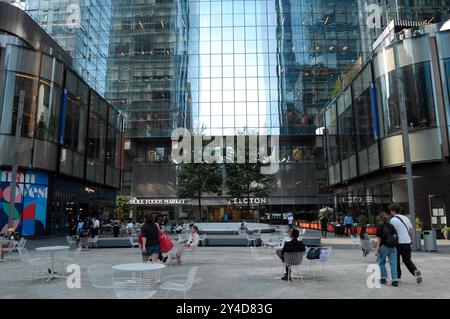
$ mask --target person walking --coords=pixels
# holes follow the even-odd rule
[[[158,226],[153,222],[150,214],[146,214],[144,218],[144,224],[141,228],[142,238],[142,258],[143,262],[148,262],[150,259],[152,263],[158,263],[158,257],[160,253],[159,234]]]
[[[100,222],[98,218],[96,217],[94,217],[93,220],[93,232],[92,236],[94,239],[94,237],[99,235],[100,229]]]
[[[321,227],[322,236],[324,236],[324,238],[327,238],[328,226],[328,219],[327,215],[323,215],[320,221]]]
[[[121,222],[118,216],[117,215],[114,217],[113,224],[113,231],[114,237],[119,237],[120,228],[120,224]]]
[[[78,224],[77,223],[77,228],[76,233],[78,237],[81,237],[84,227],[84,223],[83,219],[80,218]]]
[[[349,212],[344,219],[344,223],[345,231],[346,236],[349,237],[353,235],[353,219]]]
[[[303,242],[298,240],[299,236],[299,232],[297,229],[291,228],[289,233],[290,235],[291,240],[285,242],[283,248],[281,249],[276,250],[276,253],[279,258],[284,262],[284,253],[287,252],[305,252],[306,250],[304,245]],[[281,280],[292,280],[289,276],[289,269],[286,265],[286,273],[282,278],[281,276]]]
[[[288,218],[288,224],[289,228],[293,228],[293,223],[294,219],[291,213],[290,215],[289,213]]]
[[[382,213],[379,218],[380,223],[377,228],[376,253],[381,272],[380,284],[387,284],[387,272],[385,264],[386,262],[386,257],[388,258],[390,266],[392,281],[391,285],[395,287],[398,286],[397,261],[397,251],[396,247],[398,242],[398,236],[394,226],[389,223],[389,218],[386,213]]]
[[[411,274],[416,278],[416,281],[419,285],[422,281],[421,273],[416,267],[411,258],[411,247],[413,236],[413,227],[411,221],[405,216],[400,214],[400,207],[395,204],[391,204],[388,208],[390,212],[391,216],[390,222],[395,228],[398,234],[399,240],[397,247],[397,267],[398,279],[401,280],[401,272],[400,255],[403,262]]]

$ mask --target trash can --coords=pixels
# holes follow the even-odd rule
[[[422,244],[421,233],[420,231],[416,231],[415,237],[416,243],[416,249],[417,251],[421,251],[422,249]]]
[[[434,230],[424,230],[423,232],[424,246],[424,250],[426,251],[430,251],[432,252],[437,251],[436,231]]]

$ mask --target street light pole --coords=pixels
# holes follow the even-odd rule
[[[19,102],[17,116],[16,120],[15,139],[14,138],[13,161],[11,178],[10,199],[10,208],[8,222],[8,227],[13,229],[14,225],[14,215],[16,196],[17,180],[17,176],[19,153],[19,148],[21,133],[22,123],[24,104],[25,95],[25,91],[21,90],[19,94]]]
[[[412,250],[415,251],[418,249],[416,238],[416,216],[414,198],[414,192],[413,177],[411,157],[410,151],[409,136],[409,128],[407,114],[407,109],[404,92],[404,85],[402,80],[397,72],[398,84],[399,88],[398,92],[400,96],[400,113],[402,134],[403,146],[403,152],[406,171],[407,188],[409,209],[410,217],[413,228],[413,237]]]

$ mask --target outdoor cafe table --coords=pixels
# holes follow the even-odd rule
[[[147,271],[151,271],[160,270],[166,268],[166,265],[159,263],[124,263],[126,264],[121,264],[113,265],[113,270],[121,271],[125,271],[132,272],[132,279],[134,280],[136,277],[136,273],[140,273],[142,274]]]
[[[35,250],[40,251],[45,251],[49,252],[50,258],[50,267],[49,269],[50,273],[48,277],[47,282],[48,282],[54,278],[67,278],[67,276],[59,275],[54,271],[55,265],[55,252],[58,251],[68,250],[70,246],[48,246],[44,247],[39,247],[35,248]]]

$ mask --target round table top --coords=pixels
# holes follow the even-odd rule
[[[67,250],[71,247],[67,246],[47,246],[43,247],[39,247],[35,248],[35,250],[42,251],[52,251],[63,250]]]
[[[158,270],[162,269],[166,267],[166,265],[159,263],[125,263],[127,264],[122,264],[114,265],[112,268],[116,270],[127,271],[147,271]]]

